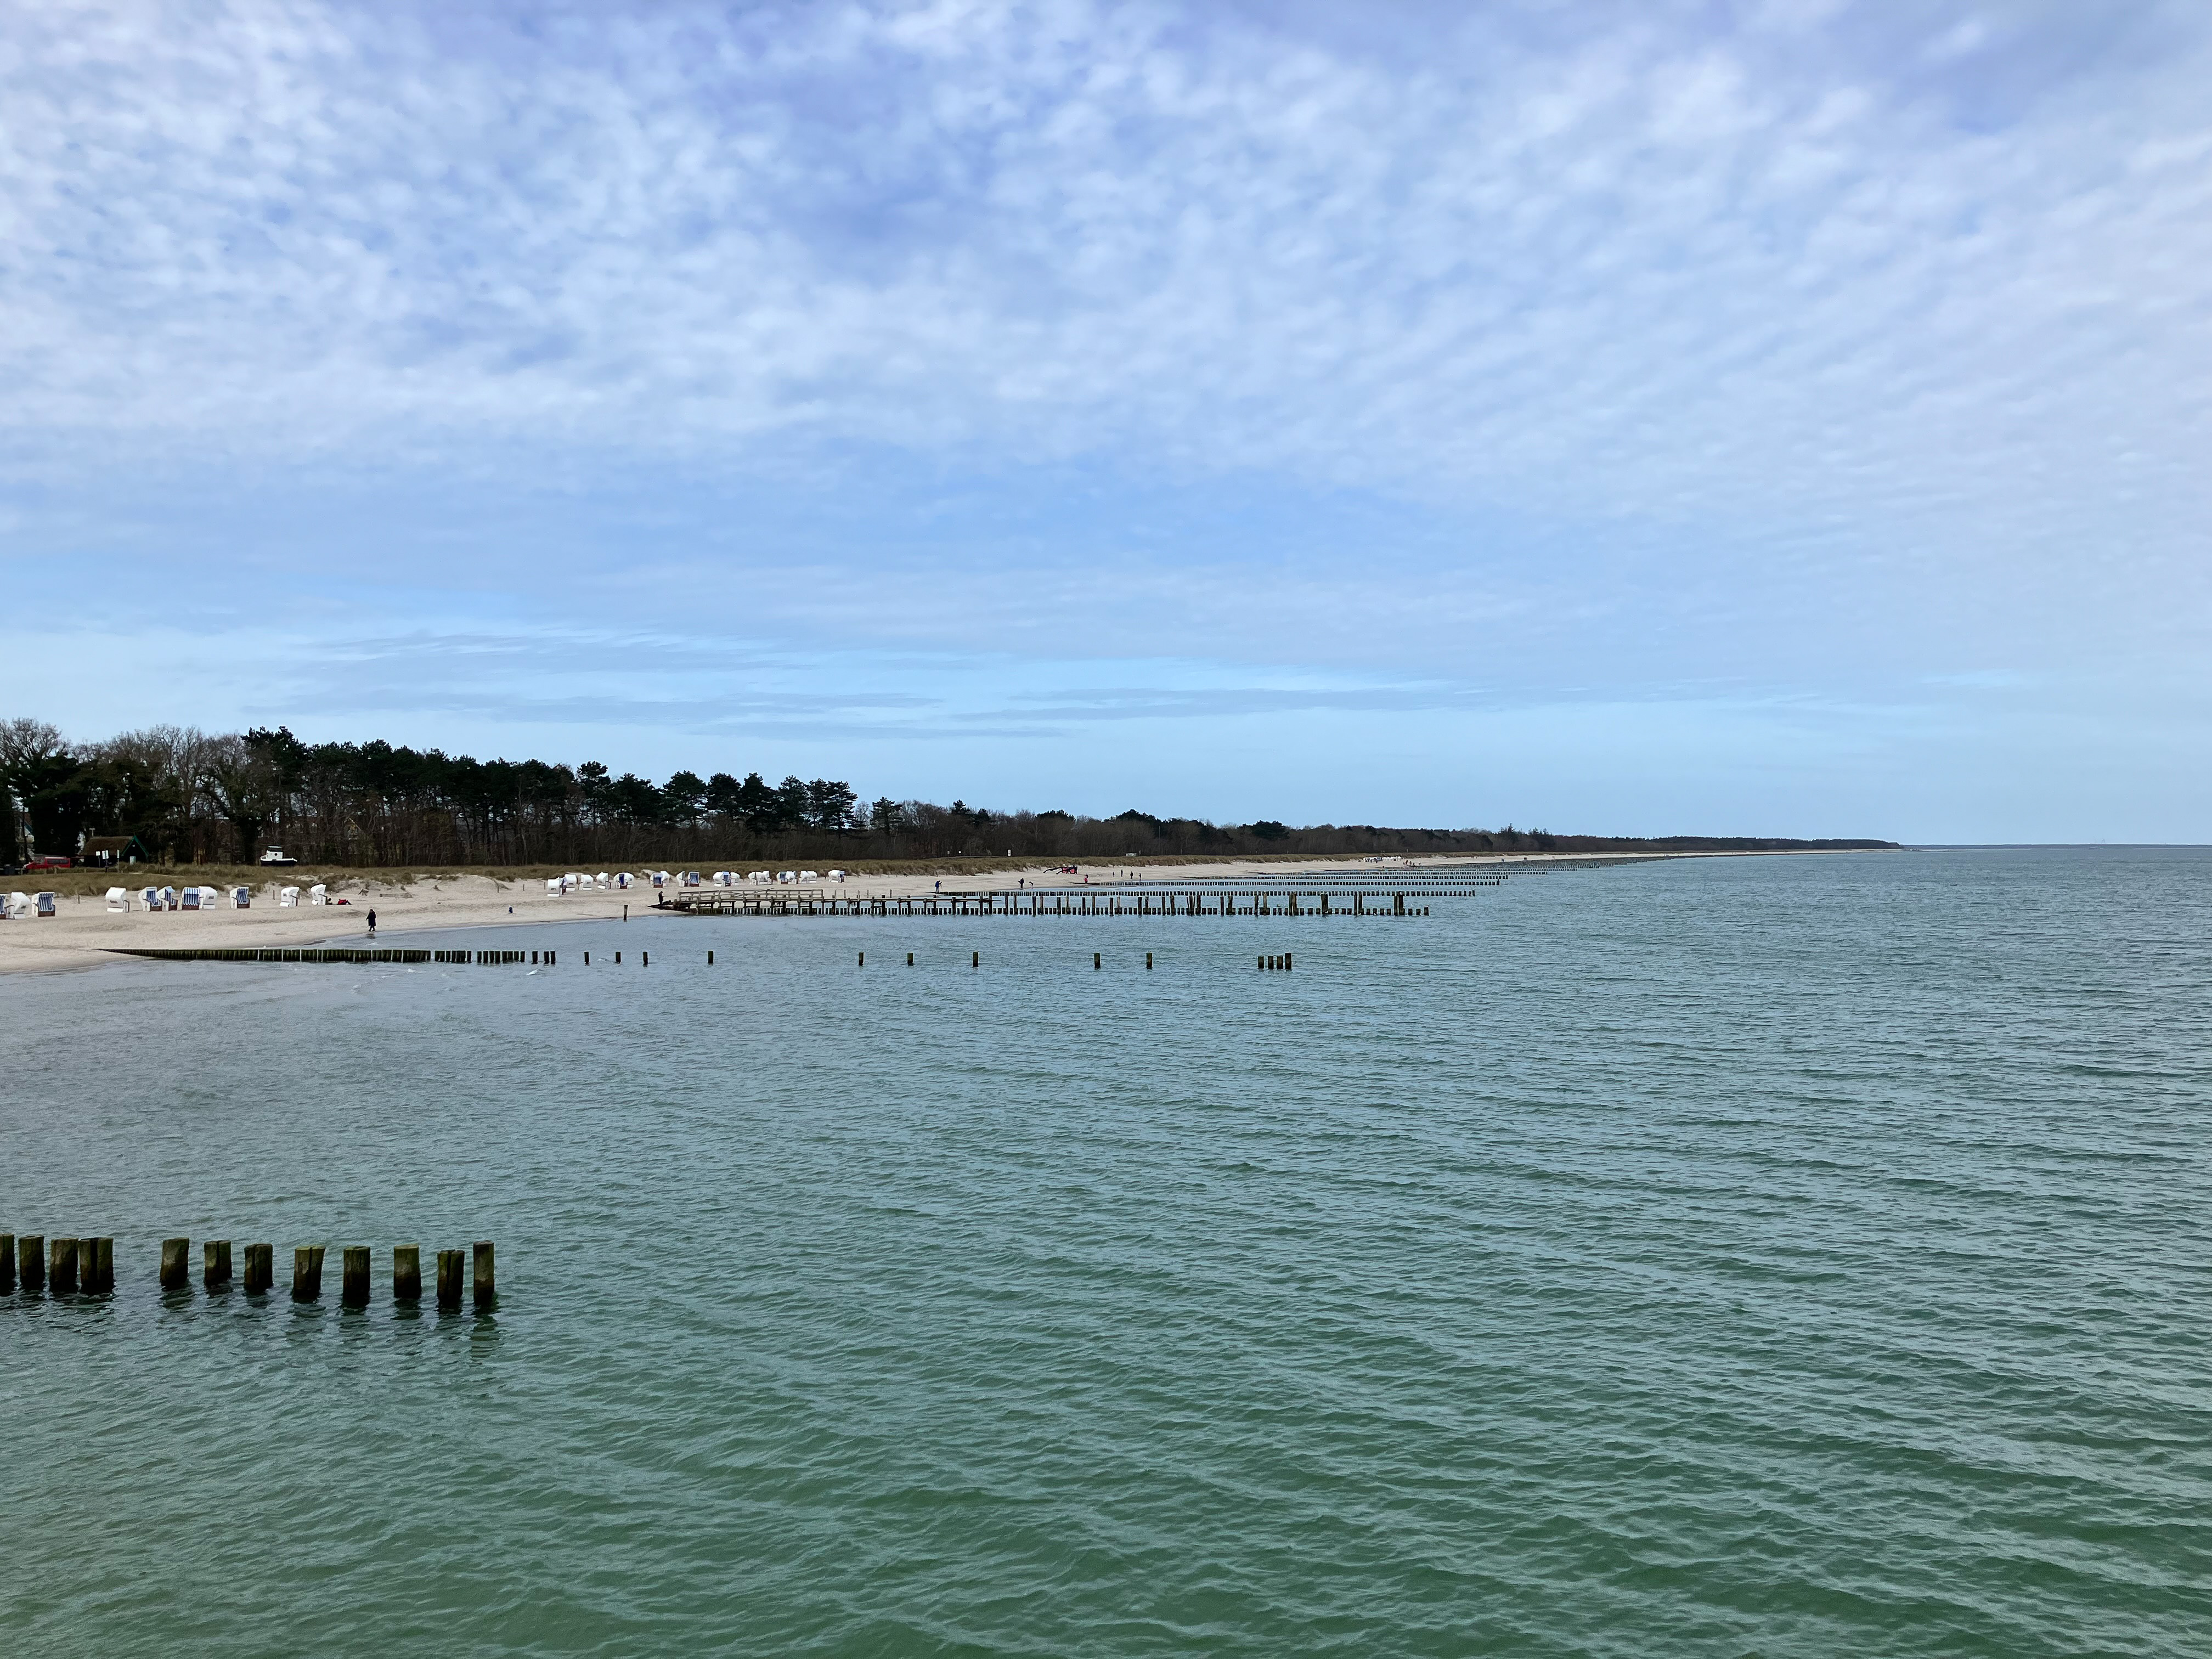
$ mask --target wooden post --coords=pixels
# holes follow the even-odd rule
[[[393,1251],[392,1295],[394,1302],[417,1303],[422,1297],[422,1278],[419,1245],[395,1246]]]
[[[1094,971],[1101,968],[1101,953],[1094,951]]]
[[[465,1254],[458,1249],[439,1250],[437,1257],[437,1298],[440,1308],[445,1310],[456,1310],[460,1307],[465,1266]]]
[[[319,1299],[321,1275],[325,1249],[323,1246],[295,1246],[292,1299],[295,1302],[314,1301]]]
[[[24,1294],[34,1294],[43,1290],[46,1281],[45,1241],[42,1235],[25,1235],[17,1240],[17,1254],[20,1288]]]
[[[1148,971],[1153,968],[1153,954],[1151,951],[1146,953],[1146,966]]]
[[[475,1309],[479,1313],[490,1311],[495,1305],[496,1299],[493,1242],[485,1240],[476,1242],[473,1248],[473,1291]]]
[[[160,1283],[165,1291],[188,1289],[188,1267],[189,1239],[185,1237],[164,1239],[161,1248]]]
[[[649,951],[641,951],[641,966],[649,966]]]
[[[15,1287],[17,1266],[15,1236],[0,1232],[0,1294],[12,1294]]]
[[[370,1249],[367,1247],[344,1247],[343,1253],[342,1283],[342,1305],[357,1308],[367,1306],[370,1295]]]
[[[906,965],[911,968],[914,964],[914,954],[911,951],[906,954]]]
[[[865,951],[857,952],[858,957],[857,966],[865,968]]]
[[[711,949],[707,954],[708,965],[714,965],[714,953]]]
[[[88,1293],[104,1296],[112,1294],[114,1288],[113,1263],[113,1242],[111,1236],[80,1241],[80,1261],[88,1277],[84,1288]]]
[[[227,1287],[233,1278],[231,1241],[207,1241],[204,1245],[204,1286],[210,1292]]]
[[[77,1289],[77,1241],[75,1237],[57,1237],[52,1240],[49,1281],[51,1292],[55,1295],[74,1294]]]
[[[1283,970],[1288,971],[1292,969],[1292,955],[1289,953],[1285,953],[1282,959]]]
[[[244,1288],[246,1293],[266,1295],[273,1291],[273,1245],[266,1242],[246,1245]]]
[[[980,951],[973,951],[971,954],[971,968],[980,968]]]

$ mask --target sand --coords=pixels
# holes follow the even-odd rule
[[[477,875],[421,878],[403,884],[365,875],[330,887],[349,902],[342,906],[278,908],[274,886],[255,890],[252,908],[196,912],[110,912],[101,895],[60,896],[53,917],[0,921],[0,974],[65,970],[131,960],[107,953],[116,949],[298,946],[325,944],[368,945],[367,915],[373,908],[379,916],[376,944],[397,945],[441,929],[619,918],[626,903],[635,912],[651,909],[654,890],[642,883],[625,891],[586,891],[549,897],[543,879],[499,881]],[[1078,882],[1168,885],[1206,880],[1244,881],[1274,889],[1327,876],[1485,864],[1574,861],[1573,854],[1407,859],[1402,866],[1380,866],[1353,859],[1140,866],[1085,863],[1073,878],[1042,862],[984,875],[854,876],[843,884],[823,883],[816,890],[846,896],[907,895],[983,891],[1011,887],[1018,881],[1052,886]],[[0,890],[37,891],[35,877],[0,878]]]

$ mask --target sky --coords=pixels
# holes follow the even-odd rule
[[[1923,842],[2212,840],[2212,10],[2196,3],[1343,3],[482,6],[0,3],[0,715],[36,715],[83,739],[158,721],[669,770],[843,777],[862,792],[1002,807],[1599,832],[1872,836]]]

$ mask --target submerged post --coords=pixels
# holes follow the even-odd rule
[[[1285,952],[1282,958],[1282,967],[1286,972],[1292,969],[1292,954]]]
[[[232,1252],[230,1240],[206,1241],[204,1246],[204,1286],[210,1292],[227,1287],[232,1279]]]
[[[16,1242],[15,1235],[0,1233],[0,1294],[13,1293],[16,1282]]]
[[[1146,966],[1148,971],[1153,968],[1153,953],[1148,951],[1146,954]]]
[[[865,968],[865,951],[857,952],[858,957],[857,966]]]
[[[246,1245],[244,1289],[247,1294],[269,1294],[273,1289],[273,1245],[267,1243],[256,1243]]]
[[[188,1289],[188,1268],[189,1239],[185,1237],[164,1239],[161,1248],[160,1282],[163,1291]]]
[[[1094,951],[1094,971],[1101,969],[1101,953]]]
[[[20,1288],[25,1293],[37,1293],[44,1288],[46,1282],[46,1258],[44,1237],[37,1235],[25,1235],[17,1240],[17,1255]]]
[[[419,1302],[422,1293],[422,1278],[419,1245],[395,1246],[393,1251],[392,1295],[394,1302]]]
[[[295,1302],[319,1300],[325,1249],[323,1246],[295,1247],[295,1273],[291,1296]]]
[[[464,1253],[458,1249],[447,1249],[437,1252],[437,1302],[441,1310],[457,1310],[460,1307],[465,1263]]]
[[[474,1243],[473,1280],[475,1310],[480,1313],[489,1311],[495,1305],[495,1285],[493,1242],[486,1240]]]
[[[58,1237],[52,1242],[49,1285],[54,1295],[74,1294],[77,1288],[77,1239]]]
[[[114,1288],[113,1261],[113,1242],[112,1237],[101,1237],[80,1241],[80,1261],[84,1277],[83,1287],[87,1293],[104,1296],[112,1294]]]
[[[971,968],[980,968],[980,950],[971,951]]]
[[[370,1249],[367,1247],[344,1247],[343,1253],[342,1283],[342,1305],[358,1308],[366,1306],[370,1297]]]

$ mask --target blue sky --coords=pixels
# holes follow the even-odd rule
[[[478,753],[848,777],[867,794],[1285,819],[1999,840],[2212,840],[2212,12],[2194,5],[1096,5],[1071,3],[535,8],[9,4],[0,9],[0,552],[15,616],[0,657],[0,713],[39,714],[84,738],[155,721],[374,736]]]

